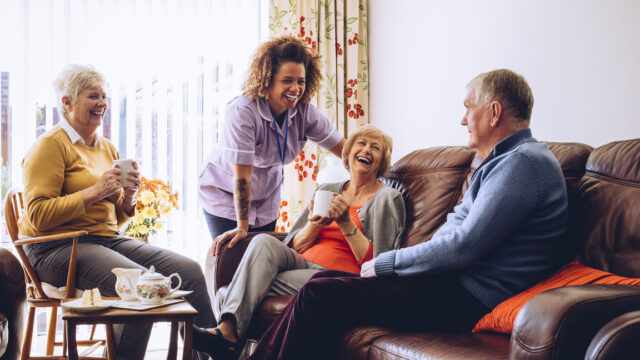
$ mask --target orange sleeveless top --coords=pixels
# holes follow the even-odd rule
[[[321,231],[315,244],[301,254],[306,260],[325,267],[331,270],[338,270],[356,273],[360,273],[361,264],[372,259],[373,255],[373,246],[370,242],[369,248],[361,263],[358,263],[346,239],[335,221],[329,225],[324,227]],[[350,217],[361,232],[362,228],[357,211],[363,206],[350,206],[349,211]]]

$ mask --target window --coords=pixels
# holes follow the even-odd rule
[[[37,137],[58,123],[60,116],[56,99],[51,84],[58,72],[68,63],[91,64],[107,78],[109,110],[105,116],[100,133],[111,140],[120,152],[121,158],[134,158],[140,163],[142,175],[149,178],[159,178],[171,184],[174,191],[178,191],[180,210],[174,211],[165,227],[151,238],[154,243],[171,248],[200,261],[211,241],[197,196],[197,180],[200,168],[211,148],[215,146],[224,117],[225,104],[239,92],[252,52],[261,40],[262,16],[260,0],[167,0],[161,1],[127,0],[32,0],[26,1],[1,2],[0,11],[0,153],[2,157],[1,188],[3,199],[8,188],[21,185],[21,160]],[[9,242],[6,226],[2,226],[4,245]]]

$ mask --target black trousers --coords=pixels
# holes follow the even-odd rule
[[[216,216],[208,213],[207,211],[203,210],[204,215],[211,235],[211,239],[213,240],[219,235],[225,232],[237,227],[237,221],[225,218]],[[250,227],[248,231],[258,231],[271,232],[275,230],[276,220],[272,222],[258,228]]]
[[[330,270],[318,273],[304,286],[262,337],[255,352],[249,359],[336,359],[340,337],[347,329],[358,326],[384,326],[405,331],[446,331],[451,332],[470,331],[478,320],[490,310],[465,289],[451,276],[441,275],[414,277],[361,278],[359,275]]]

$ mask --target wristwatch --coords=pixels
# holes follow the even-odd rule
[[[354,235],[357,232],[358,228],[356,225],[352,230],[347,233],[343,234],[346,236],[344,237],[349,237]]]

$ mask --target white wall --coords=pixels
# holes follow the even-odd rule
[[[498,68],[509,68],[525,76],[533,91],[535,100],[531,124],[534,136],[544,141],[576,141],[597,146],[616,140],[640,137],[640,1],[630,0],[407,0],[369,0],[370,88],[370,121],[394,137],[394,160],[418,148],[442,145],[466,145],[468,137],[466,130],[459,124],[464,111],[462,103],[467,82],[479,73]]]

